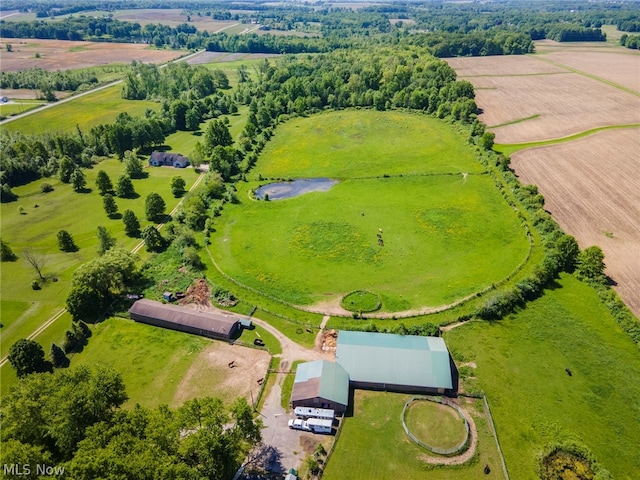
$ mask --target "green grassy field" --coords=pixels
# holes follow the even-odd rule
[[[155,110],[159,108],[159,103],[143,100],[125,100],[121,98],[122,85],[114,85],[109,87],[83,96],[53,107],[6,124],[2,127],[7,130],[15,130],[35,134],[54,131],[63,133],[70,132],[75,132],[78,126],[84,131],[88,131],[91,127],[101,124],[113,122],[119,113],[126,112],[133,116],[142,116],[148,108]]]
[[[496,323],[474,322],[448,332],[445,337],[457,363],[475,361],[477,381],[488,397],[511,478],[534,478],[534,457],[548,442],[575,439],[586,445],[595,455],[601,464],[617,479],[640,479],[640,463],[637,454],[640,443],[640,430],[636,427],[640,422],[640,357],[637,349],[600,302],[592,289],[569,276],[563,276],[555,289],[545,291],[545,295],[517,314]],[[572,377],[565,372],[565,368],[570,368]]]
[[[251,175],[254,180],[259,174],[266,178],[314,177],[355,178],[389,175],[481,173],[483,169],[462,137],[446,123],[428,116],[394,111],[388,112],[349,110],[293,119],[279,126],[274,137],[270,140]]]
[[[72,369],[82,365],[92,366],[99,364],[111,367],[122,375],[129,397],[127,405],[132,406],[138,403],[148,407],[154,407],[163,403],[171,405],[178,386],[197,355],[213,341],[197,336],[137,323],[132,321],[114,317],[96,325],[93,329],[93,335],[84,351],[72,357]]]
[[[55,313],[64,306],[73,272],[77,266],[96,256],[97,237],[96,229],[99,224],[105,226],[124,248],[131,249],[141,241],[125,236],[122,220],[108,218],[103,208],[102,199],[95,188],[95,178],[99,170],[106,170],[114,183],[123,170],[122,164],[116,160],[108,160],[85,172],[87,179],[87,188],[93,189],[88,193],[75,193],[69,184],[63,184],[54,179],[44,179],[13,189],[19,196],[18,201],[0,204],[0,214],[2,218],[2,239],[8,243],[19,258],[14,262],[4,262],[0,273],[2,282],[2,298],[0,302],[3,328],[0,350],[3,357],[15,341],[30,334]],[[180,201],[172,196],[170,189],[170,177],[180,174],[187,182],[187,188],[196,180],[196,174],[190,169],[177,171],[171,168],[148,168],[149,178],[133,181],[135,190],[140,196],[136,199],[116,199],[120,213],[127,209],[134,210],[143,227],[151,223],[146,221],[144,213],[144,198],[152,191],[159,193],[167,204],[167,212]],[[37,278],[35,271],[22,259],[22,253],[28,247],[45,260],[44,274],[49,280],[41,291],[31,290],[31,281]],[[37,338],[47,353],[52,341],[59,342],[69,324],[61,318]],[[56,232],[64,228],[70,232],[79,248],[78,252],[64,253],[57,248]],[[2,367],[2,392],[12,382],[13,372],[8,364]],[[40,185],[46,182],[54,184],[54,192],[40,193]],[[20,215],[20,207],[25,213]]]
[[[393,478],[411,480],[415,479],[448,480],[453,478],[461,480],[496,479],[503,479],[498,452],[483,410],[482,401],[476,401],[464,407],[471,411],[477,426],[479,437],[477,459],[463,466],[440,466],[428,465],[425,461],[426,451],[412,442],[406,435],[401,425],[401,415],[404,404],[412,395],[355,390],[353,416],[345,418],[341,433],[323,476],[324,480],[384,480]],[[487,476],[482,471],[486,464],[490,465],[491,472]]]
[[[417,401],[408,406],[405,416],[405,421],[409,429],[419,440],[432,447],[443,449],[452,449],[459,445],[465,438],[466,429],[465,431],[464,423],[457,411],[450,407],[429,401]]]
[[[440,130],[430,127],[432,120],[422,116],[394,112],[388,115],[367,111],[334,113],[293,121],[278,131],[274,141],[282,146],[281,137],[301,149],[300,162],[293,166],[276,148],[259,160],[255,175],[281,175],[279,159],[296,173],[290,176],[369,177],[344,179],[326,192],[312,192],[291,199],[267,202],[250,199],[249,191],[268,182],[251,182],[238,186],[239,204],[227,206],[212,238],[212,253],[220,269],[242,283],[281,300],[306,305],[338,298],[354,290],[368,290],[382,297],[382,311],[391,312],[447,304],[474,293],[509,276],[526,257],[529,247],[524,230],[513,212],[503,200],[489,177],[479,173],[481,168],[468,151],[461,155],[456,134],[439,123]],[[317,165],[310,161],[314,143],[304,135],[311,126],[330,124],[337,134],[319,134],[316,151],[324,152],[328,137],[357,135],[361,151],[373,150],[378,142],[378,131],[359,137],[373,123],[393,132],[396,149],[413,140],[415,155],[389,149],[381,160],[366,155],[356,158],[343,152]],[[421,127],[425,129],[420,142],[414,137]],[[438,142],[440,146],[431,153],[425,152]],[[462,175],[460,169],[477,173]],[[384,179],[384,170],[394,176]],[[296,125],[305,125],[300,133]],[[435,137],[425,136],[428,130]]]
[[[38,101],[17,101],[12,103],[6,104],[0,104],[0,117],[7,117],[23,113],[38,107],[44,104],[46,102]]]

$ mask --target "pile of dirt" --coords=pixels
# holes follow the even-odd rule
[[[210,299],[210,294],[211,294],[209,286],[205,279],[198,279],[188,288],[184,295],[184,298],[180,299],[178,303],[181,305],[193,304],[201,306],[210,307],[212,306]]]
[[[323,331],[322,348],[323,351],[335,351],[337,346],[338,331],[334,329],[331,329],[324,332]]]

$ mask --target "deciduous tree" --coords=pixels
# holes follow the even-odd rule
[[[11,346],[7,357],[9,362],[16,371],[18,377],[23,377],[32,373],[45,371],[46,367],[44,350],[40,344],[32,340],[20,339]]]
[[[145,210],[146,218],[151,221],[159,220],[164,214],[166,206],[164,201],[158,193],[152,192],[146,197],[145,202]]]
[[[171,189],[173,194],[176,198],[182,196],[185,190],[186,183],[184,179],[180,176],[175,176],[171,178]]]
[[[116,185],[116,195],[121,198],[131,198],[135,196],[135,192],[133,184],[130,177],[126,174],[122,174],[119,178]]]

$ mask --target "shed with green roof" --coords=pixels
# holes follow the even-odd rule
[[[439,337],[432,337],[349,331],[340,331],[338,335],[336,355],[336,362],[342,366],[348,374],[352,387],[416,393],[455,394],[457,390],[458,377],[456,368],[443,339]]]
[[[336,363],[322,360],[298,364],[290,403],[294,407],[307,407],[333,409],[338,414],[344,413],[348,404],[349,394],[349,376],[343,367]]]

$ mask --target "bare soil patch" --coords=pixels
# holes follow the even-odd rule
[[[143,44],[95,42],[31,39],[0,39],[0,44],[3,48],[6,43],[12,43],[13,51],[2,55],[2,71],[13,71],[24,70],[37,67],[50,71],[82,68],[121,63],[127,64],[134,60],[149,63],[163,63],[181,56],[184,52],[168,50],[158,50]],[[35,58],[36,53],[40,54],[40,58]]]
[[[510,77],[480,77],[470,79],[476,88],[476,102],[484,111],[479,117],[496,135],[496,143],[523,143],[560,138],[599,127],[636,123],[640,122],[640,97],[603,83],[576,73],[547,75]],[[506,124],[534,116],[538,116],[518,123]]]
[[[266,376],[271,355],[262,350],[233,345],[218,341],[213,341],[210,346],[204,349],[196,358],[177,388],[173,400],[173,405],[180,405],[189,399],[206,396],[220,397],[226,403],[230,403],[238,397],[245,397],[250,404],[256,398],[260,388],[258,381]],[[233,367],[228,366],[233,361]]]
[[[483,111],[479,118],[496,134],[496,143],[522,143],[560,138],[599,127],[640,122],[640,97],[626,88],[640,94],[640,53],[604,43],[568,44],[546,41],[536,43],[538,54],[521,56],[463,58],[448,59],[448,63],[456,70],[460,78],[470,80],[476,91],[476,102]]]
[[[537,75],[544,74],[563,73],[567,72],[564,68],[537,60],[535,56],[530,55],[522,56],[511,56],[468,57],[447,58],[446,61],[451,67],[455,69],[460,79],[468,79],[468,77],[489,76],[493,77],[502,76]]]
[[[537,184],[546,200],[545,208],[550,211],[563,229],[577,239],[582,249],[591,245],[599,245],[605,253],[606,273],[617,283],[616,290],[636,315],[640,315],[640,157],[640,129],[627,129],[600,132],[594,135],[566,143],[517,152],[512,157],[512,165],[524,184]]]
[[[585,73],[596,76],[634,90],[640,93],[640,51],[628,49],[612,48],[610,49],[588,50],[576,55],[575,50],[561,50],[545,54],[542,58],[555,62]]]

